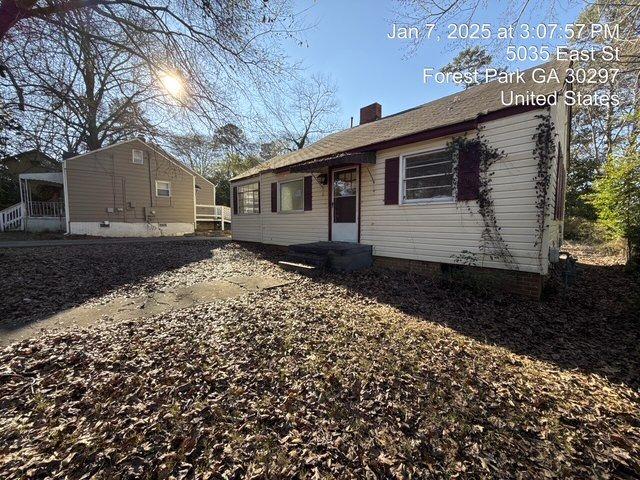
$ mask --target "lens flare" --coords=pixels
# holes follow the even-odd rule
[[[165,91],[169,94],[174,97],[179,97],[184,90],[184,87],[181,79],[177,75],[165,72],[160,75],[160,80]]]

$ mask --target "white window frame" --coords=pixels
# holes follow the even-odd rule
[[[155,181],[156,193],[156,197],[161,198],[171,198],[171,182],[169,181],[161,180],[157,180]],[[159,195],[158,192],[158,184],[160,183],[165,183],[168,185],[168,189],[160,189],[163,190],[168,190],[169,194],[167,195]]]
[[[278,197],[277,201],[278,205],[278,213],[288,214],[293,213],[297,213],[304,212],[305,186],[304,177],[297,178],[284,181],[278,181]],[[288,183],[297,182],[302,181],[302,208],[300,209],[283,211],[281,203],[281,185]]]
[[[251,181],[243,182],[243,183],[232,186],[231,193],[233,196],[234,188],[235,186],[236,190],[236,199],[232,199],[232,208],[233,206],[233,201],[235,201],[237,205],[237,214],[233,214],[236,215],[248,216],[255,215],[260,215],[262,209],[261,202],[261,180],[253,180]],[[258,184],[257,192],[258,191],[258,212],[246,213],[242,212],[241,205],[239,201],[239,193],[237,190],[241,187],[253,184]]]
[[[399,194],[399,205],[439,204],[455,203],[455,183],[452,177],[452,194],[450,197],[438,198],[431,198],[409,199],[405,199],[406,163],[406,159],[414,156],[439,153],[448,150],[445,148],[436,148],[428,150],[424,150],[408,153],[400,156]],[[452,158],[452,175],[455,163]]]
[[[136,149],[132,149],[132,163],[138,165],[144,165],[144,150]],[[139,153],[141,161],[136,161],[136,155]]]

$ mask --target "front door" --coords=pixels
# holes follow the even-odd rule
[[[351,167],[332,171],[332,241],[339,241],[357,243],[358,239],[358,167]]]

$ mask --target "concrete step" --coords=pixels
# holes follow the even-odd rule
[[[362,269],[369,268],[373,265],[373,258],[371,254],[372,253],[365,252],[361,253],[358,253],[346,255],[338,255],[331,253],[329,256],[327,265],[329,270],[339,272],[350,272]]]
[[[306,244],[295,244],[289,246],[286,261],[296,264],[301,264],[315,266],[321,269],[326,269],[337,272],[350,272],[361,269],[371,267],[373,263],[372,246],[342,242],[315,242]]]
[[[326,254],[305,253],[301,252],[292,252],[290,251],[287,255],[286,260],[295,263],[299,263],[311,265],[321,267],[326,265],[328,258]]]

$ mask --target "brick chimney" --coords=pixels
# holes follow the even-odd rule
[[[382,118],[382,106],[377,102],[370,105],[360,108],[360,125],[378,120]]]

